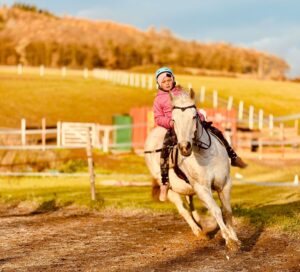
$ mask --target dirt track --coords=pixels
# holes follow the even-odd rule
[[[255,229],[240,222],[237,223],[237,232],[243,244],[241,252],[227,260],[223,239],[219,235],[208,241],[199,241],[192,233],[187,225],[180,217],[169,214],[153,214],[141,212],[128,212],[109,211],[93,214],[73,210],[69,211],[58,211],[47,214],[29,215],[11,214],[1,215],[0,236],[0,267],[1,271],[300,271],[300,238],[293,239],[285,234],[276,234],[273,230]]]

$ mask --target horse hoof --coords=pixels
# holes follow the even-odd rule
[[[205,241],[209,240],[209,236],[204,232],[201,231],[197,236],[199,240]]]
[[[194,230],[193,228],[193,232],[198,239],[203,240],[208,240],[208,237],[205,232],[201,231],[201,229],[199,228],[195,228]]]
[[[241,242],[238,240],[232,240],[232,239],[228,241],[226,245],[229,252],[232,253],[236,253],[240,252],[241,246]]]
[[[199,240],[206,240],[204,241],[208,240],[209,240],[209,239],[208,235],[204,232],[200,230],[198,230],[196,234],[194,231],[195,236],[196,235]]]

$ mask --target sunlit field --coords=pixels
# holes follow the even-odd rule
[[[79,72],[68,75],[64,78],[58,73],[47,74],[41,77],[33,72],[19,76],[13,71],[0,70],[0,127],[20,127],[20,118],[26,118],[28,126],[40,126],[41,119],[45,117],[48,125],[55,125],[57,121],[95,122],[102,124],[112,124],[112,115],[128,113],[131,107],[146,106],[151,106],[155,95],[157,91],[133,87],[127,87],[115,85],[111,82],[95,79],[91,76],[86,80]],[[95,151],[95,173],[108,175],[96,178],[97,195],[97,202],[90,201],[88,176],[77,178],[73,177],[21,178],[0,178],[0,202],[2,207],[21,207],[30,202],[32,212],[46,212],[74,205],[99,210],[110,208],[140,209],[165,212],[176,212],[174,206],[169,203],[159,203],[152,200],[150,187],[118,187],[106,186],[102,184],[105,180],[146,182],[151,183],[151,179],[142,157],[132,154],[120,155],[105,154]],[[232,168],[232,176],[235,184],[233,188],[232,201],[235,216],[244,218],[257,225],[261,224],[278,227],[285,230],[294,231],[299,231],[299,187],[266,187],[242,184],[240,182],[253,180],[266,182],[293,181],[294,175],[300,171],[298,164],[282,162],[280,167],[276,164],[248,160],[250,167],[244,170]],[[218,90],[220,97],[225,99],[233,95],[235,105],[241,100],[245,101],[245,106],[254,105],[256,109],[262,108],[268,113],[272,113],[276,116],[299,113],[300,95],[300,84],[288,82],[262,81],[245,79],[186,76],[178,75],[176,80],[186,88],[191,83],[199,96],[200,86],[206,86],[206,96],[211,95],[214,89]],[[60,166],[63,172],[87,172],[87,162],[81,163],[74,161],[66,162]],[[24,155],[16,156],[16,160],[20,160]],[[143,174],[139,178],[133,177],[137,174]],[[203,106],[211,106],[210,101]],[[242,179],[236,181],[237,176]]]
[[[138,210],[166,212],[176,212],[175,206],[170,203],[153,202],[151,195],[151,187],[147,186],[143,187],[125,187],[105,186],[101,185],[103,178],[97,178],[96,184],[97,196],[97,201],[90,201],[89,184],[88,177],[84,178],[79,178],[65,177],[63,178],[16,178],[6,179],[0,178],[0,202],[2,206],[11,207],[23,207],[31,203],[29,209],[34,213],[38,213],[52,211],[61,208],[65,208],[72,205],[85,207],[89,209],[100,210],[109,208]],[[300,190],[296,187],[279,187],[275,188],[267,187],[260,187],[252,185],[234,185],[232,195],[232,202],[235,216],[244,218],[257,226],[262,225],[278,227],[287,231],[299,231],[300,224]],[[203,212],[205,211],[202,205],[196,200],[197,207]]]
[[[41,118],[45,117],[48,125],[55,125],[57,121],[96,122],[102,124],[111,124],[113,114],[127,114],[132,107],[145,106],[152,106],[156,91],[133,87],[115,85],[111,82],[94,79],[91,75],[87,80],[78,72],[62,77],[59,71],[40,77],[37,69],[35,74],[32,72],[18,76],[14,70],[6,71],[1,67],[0,74],[0,127],[20,127],[20,118],[26,118],[28,125],[40,125]],[[206,86],[206,97],[210,96],[214,89],[218,90],[219,97],[225,99],[230,96],[234,96],[234,105],[237,107],[239,101],[243,99],[246,110],[250,104],[254,106],[255,110],[264,109],[266,114],[273,114],[277,116],[299,113],[300,95],[300,84],[288,82],[268,81],[231,78],[187,76],[178,75],[177,82],[187,88],[190,82],[199,96],[201,86]],[[206,99],[206,104],[198,106],[211,107],[211,99]]]

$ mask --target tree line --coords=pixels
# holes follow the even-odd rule
[[[157,66],[166,65],[211,70],[225,71],[230,73],[253,74],[259,74],[266,77],[282,78],[289,67],[286,62],[278,57],[243,48],[238,48],[226,43],[205,44],[194,41],[186,41],[176,38],[169,30],[165,29],[158,31],[152,27],[147,32],[137,31],[117,25],[100,25],[78,20],[78,38],[73,36],[74,31],[73,20],[71,23],[67,19],[55,17],[55,26],[58,30],[62,21],[70,25],[70,33],[66,32],[64,41],[57,39],[49,34],[45,40],[37,36],[22,43],[8,32],[5,32],[5,23],[9,20],[9,16],[3,17],[0,12],[0,25],[4,31],[0,31],[0,65],[14,65],[21,63],[34,66],[43,65],[50,67],[58,67],[65,66],[73,68],[90,68],[99,67],[111,69],[128,69],[138,66]],[[14,19],[23,18],[16,10],[23,9],[36,13],[43,13],[39,16],[50,16],[34,7],[17,5],[10,14]],[[87,35],[81,35],[81,25],[85,27]],[[46,20],[41,17],[39,24],[45,24]]]

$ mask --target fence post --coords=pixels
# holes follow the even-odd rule
[[[200,103],[204,103],[205,99],[205,86],[201,86],[200,93]]]
[[[284,124],[282,123],[280,123],[280,140],[282,141],[281,148],[282,154],[282,158],[284,158],[285,149],[284,140]]]
[[[130,73],[130,86],[132,86],[133,88],[135,80],[134,74]]]
[[[270,132],[269,133],[271,137],[273,134],[273,129],[274,125],[273,116],[271,113],[269,116],[269,130]]]
[[[233,102],[233,97],[231,96],[230,95],[228,99],[227,109],[229,112],[232,108]]]
[[[64,67],[66,66],[62,67],[62,77],[65,77],[66,75],[66,67]]]
[[[188,90],[192,89],[192,84],[190,83],[188,83]]]
[[[125,83],[123,83],[127,86],[129,86],[129,80],[130,76],[129,78],[129,73],[126,73],[125,76]]]
[[[18,64],[17,69],[17,73],[18,75],[22,75],[23,73],[23,68],[22,64]]]
[[[46,119],[44,118],[42,118],[42,150],[45,151],[46,141]]]
[[[140,75],[139,74],[135,74],[135,87],[140,87]]]
[[[41,65],[40,68],[40,76],[43,77],[45,72],[45,70],[44,65]]]
[[[60,147],[61,145],[61,122],[57,122],[57,147]]]
[[[86,79],[88,79],[89,75],[88,73],[88,69],[86,68],[84,68],[83,73],[83,77]]]
[[[259,148],[259,159],[260,161],[263,157],[263,147],[262,140],[260,137],[258,141],[260,142],[258,142]]]
[[[95,180],[94,167],[94,163],[92,153],[92,146],[91,137],[90,128],[87,128],[87,133],[86,131],[87,139],[87,144],[86,148],[88,163],[90,177],[90,181],[91,199],[94,201],[96,199],[95,188]]]
[[[294,177],[294,185],[297,185],[298,187],[299,183],[299,179],[297,173]]]
[[[262,130],[263,128],[263,121],[264,123],[263,114],[263,110],[261,109],[260,108],[259,113],[258,120],[259,118],[258,123],[259,130]]]
[[[22,146],[25,146],[26,144],[26,119],[22,118],[21,121],[21,142]]]
[[[253,129],[254,127],[254,108],[255,107],[251,106],[249,108],[249,129]]]
[[[141,77],[141,86],[144,90],[146,87],[146,77],[147,76],[143,75]]]
[[[148,89],[151,90],[153,89],[153,76],[149,76],[148,81]]]
[[[241,121],[243,120],[243,110],[244,102],[242,101],[239,102],[238,115],[238,120]]]
[[[217,90],[214,90],[213,93],[213,108],[215,108],[215,110],[218,106],[218,94]]]
[[[104,130],[103,143],[103,152],[108,152],[109,150],[109,128],[105,128]]]

